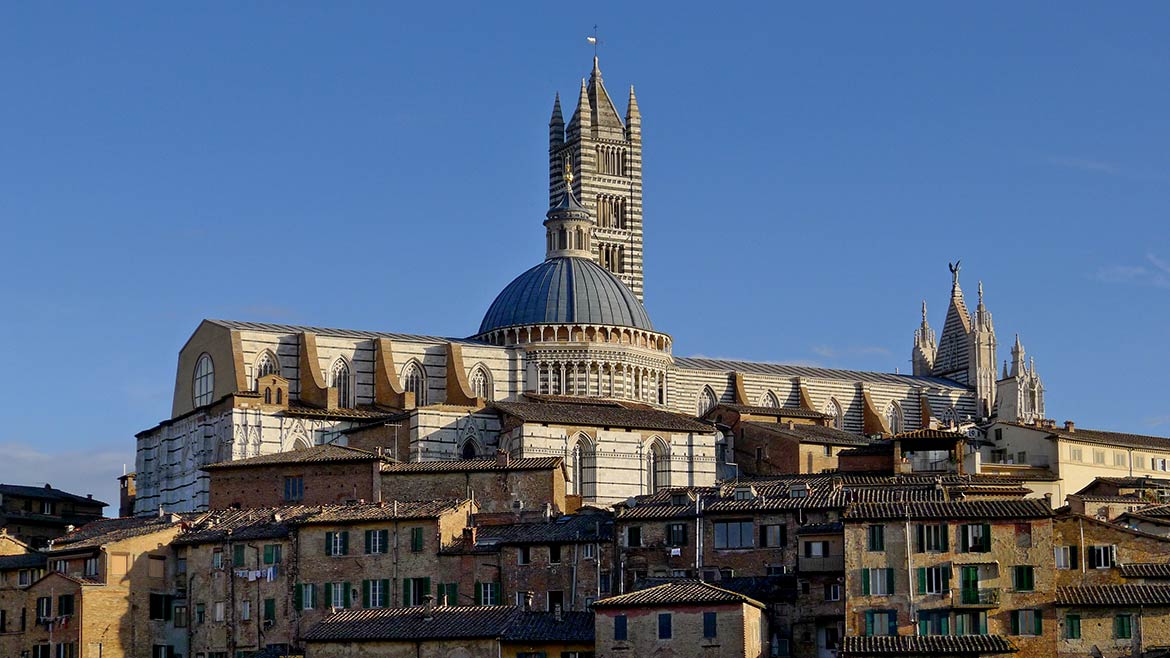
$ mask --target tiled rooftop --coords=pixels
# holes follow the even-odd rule
[[[1036,499],[1012,499],[996,500],[979,499],[971,500],[944,502],[872,503],[860,503],[851,505],[845,514],[845,518],[853,520],[866,519],[948,519],[959,520],[1044,518],[1053,516],[1053,512],[1045,501]]]
[[[594,603],[595,608],[651,607],[665,605],[705,605],[735,603],[744,603],[762,608],[763,604],[741,594],[698,580],[679,580],[641,590],[602,599]]]
[[[566,403],[498,402],[491,405],[502,412],[526,422],[641,429],[704,433],[710,433],[714,431],[711,425],[688,416],[656,409],[642,409],[628,408],[617,404],[607,405]]]
[[[1170,585],[1153,585],[1120,584],[1116,585],[1102,585],[1071,587],[1058,587],[1055,603],[1058,606],[1133,606],[1139,605],[1164,607],[1170,605]]]
[[[558,457],[538,457],[534,458],[510,459],[505,465],[500,463],[495,459],[451,460],[390,463],[383,467],[383,472],[394,473],[428,473],[451,472],[468,472],[506,470],[518,471],[523,470],[548,470],[561,467],[564,458]]]
[[[32,486],[9,484],[0,484],[0,495],[8,497],[24,497],[39,500],[58,501],[100,506],[108,506],[107,503],[87,497],[70,493],[47,486]]]
[[[319,463],[354,463],[378,461],[384,459],[374,453],[330,443],[314,446],[300,450],[294,450],[217,463],[204,466],[202,470],[215,470],[286,464]]]
[[[422,606],[405,608],[345,610],[328,617],[310,630],[304,638],[308,641],[366,641],[497,638],[505,642],[551,642],[591,644],[594,640],[594,622],[592,612],[563,612],[559,621],[554,613],[530,611],[511,606],[487,606],[435,607],[428,613]]]
[[[887,655],[912,655],[916,656],[960,654],[979,655],[1013,652],[1017,650],[1007,638],[995,635],[897,635],[895,636],[847,636],[843,639],[841,655],[845,657],[854,656]]]
[[[790,427],[783,423],[765,423],[748,420],[745,424],[767,430],[783,436],[794,438],[803,443],[843,446],[867,446],[873,442],[866,437],[830,427],[807,424],[794,424]]]
[[[93,548],[111,543],[170,529],[178,526],[180,522],[192,515],[182,516],[175,514],[167,514],[163,516],[139,517],[127,517],[97,520],[87,524],[53,541],[50,553],[62,552]]]
[[[1170,563],[1132,563],[1119,565],[1120,575],[1125,578],[1170,579]]]
[[[874,383],[887,383],[905,386],[926,384],[944,389],[966,391],[970,388],[950,379],[897,374],[833,369],[797,365],[702,358],[698,357],[676,357],[674,359],[676,367],[683,369],[775,375],[786,378],[798,377],[816,379],[845,380]]]
[[[775,416],[779,417],[798,418],[825,419],[829,417],[825,414],[799,407],[774,407],[725,403],[719,403],[713,409],[723,408],[730,409],[742,414]]]

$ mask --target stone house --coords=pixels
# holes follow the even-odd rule
[[[620,656],[687,655],[720,655],[762,658],[772,654],[771,636],[764,610],[764,604],[741,594],[698,580],[681,580],[600,600],[594,604],[596,655],[600,658],[612,658]]]
[[[543,510],[547,504],[554,512],[563,513],[572,511],[566,499],[566,472],[563,456],[515,458],[505,452],[498,452],[492,458],[398,463],[387,463],[382,468],[382,496],[385,500],[412,498],[416,499],[474,497],[479,504],[480,514],[502,513],[509,514],[523,510]]]
[[[92,495],[82,496],[63,491],[46,484],[42,487],[7,484],[0,484],[0,529],[34,547],[42,548],[51,540],[66,534],[71,529],[101,518],[107,503],[93,499]]]
[[[1123,569],[1139,565],[1165,563],[1170,549],[1170,538],[1134,529],[1067,511],[1059,512],[1053,522],[1053,540],[1057,586],[1072,586],[1121,584],[1128,581]]]
[[[277,507],[284,505],[332,505],[358,501],[377,502],[381,499],[381,466],[388,461],[377,454],[335,444],[323,444],[302,449],[210,464],[202,468],[209,476],[209,509]]]
[[[1052,510],[1045,501],[1033,499],[990,499],[852,504],[845,513],[845,590],[849,609],[845,617],[846,637],[979,635],[999,637],[983,655],[995,655],[1002,646],[1010,646],[1022,656],[1049,656],[1055,635],[1052,601],[1057,584],[1054,572]],[[865,640],[844,644],[847,655],[863,655],[885,642]],[[901,651],[886,651],[881,655],[912,655]],[[911,653],[919,649],[906,645]]]
[[[1104,658],[1156,655],[1152,650],[1160,648],[1164,651],[1170,644],[1170,585],[1109,584],[1057,588],[1055,604],[1059,617],[1059,631],[1056,644],[1056,656],[1097,656]]]

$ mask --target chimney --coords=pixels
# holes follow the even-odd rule
[[[424,604],[423,609],[423,619],[428,621],[433,620],[434,614],[434,603],[435,597],[432,595],[428,594],[423,597]]]
[[[463,539],[465,544],[469,546],[474,546],[477,539],[477,527],[473,526],[463,528]]]
[[[496,450],[496,465],[499,467],[505,468],[509,466],[510,456],[508,452],[503,450]]]
[[[786,425],[788,430],[793,430],[795,426],[795,425],[794,421],[790,420],[789,419],[786,423]]]
[[[555,621],[559,623],[563,621],[562,606],[561,604],[556,604],[554,607],[554,617]]]
[[[526,591],[524,594],[524,611],[531,611],[534,598],[534,593],[531,591]]]
[[[158,509],[158,517],[162,519],[165,515],[164,507],[161,504]]]
[[[65,529],[66,533],[71,533],[75,530],[75,526],[71,524],[67,525],[66,525]]]
[[[1052,492],[1048,492],[1043,495],[1045,501],[1047,505],[1051,509],[1052,507]]]
[[[553,508],[550,502],[546,502],[543,509],[545,522],[551,522],[553,513]]]
[[[92,500],[94,494],[90,493],[88,495],[87,493],[87,498],[91,500]]]
[[[1070,420],[1065,420],[1064,425],[1065,431],[1070,432],[1070,433],[1075,432],[1075,423]]]

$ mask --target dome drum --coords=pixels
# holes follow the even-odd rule
[[[626,327],[616,327],[601,325],[569,325],[536,324],[532,325],[508,327],[481,334],[478,338],[492,344],[502,346],[552,344],[581,343],[620,347],[631,347],[669,354],[672,348],[672,338],[667,334]]]

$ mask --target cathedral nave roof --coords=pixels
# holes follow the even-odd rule
[[[787,378],[796,377],[874,383],[888,383],[902,385],[924,385],[938,388],[961,391],[969,391],[970,387],[949,379],[899,374],[835,369],[807,366],[774,363],[716,359],[700,357],[675,357],[674,361],[677,368],[684,369],[774,375]]]

